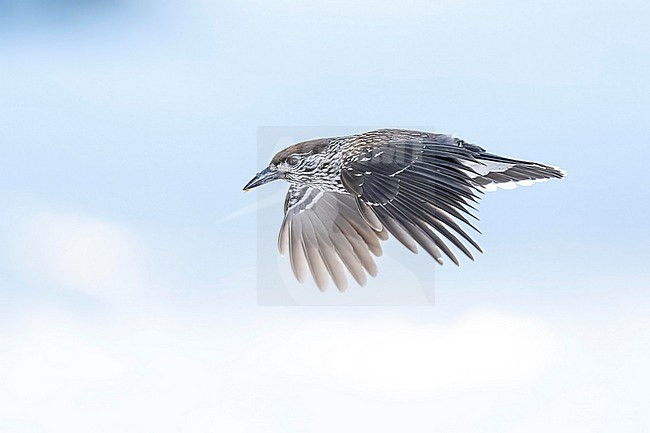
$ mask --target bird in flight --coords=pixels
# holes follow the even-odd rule
[[[325,290],[331,278],[341,292],[347,288],[346,268],[359,285],[366,285],[367,275],[376,276],[378,271],[373,257],[382,255],[381,242],[388,239],[389,233],[411,251],[417,254],[419,246],[441,265],[443,254],[458,266],[459,261],[447,244],[451,244],[473,261],[470,246],[480,252],[480,248],[461,224],[479,232],[471,221],[479,199],[485,190],[506,189],[564,176],[564,170],[548,165],[498,156],[450,135],[398,129],[381,129],[355,135],[316,139],[292,145],[277,153],[268,165],[244,187],[245,191],[281,178],[290,184],[284,206],[284,217],[278,239],[278,249],[283,256],[288,252],[293,274],[302,283],[310,273],[320,290]]]

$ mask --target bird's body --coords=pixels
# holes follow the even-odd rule
[[[341,291],[347,287],[344,266],[360,285],[366,284],[367,274],[376,275],[377,269],[371,254],[381,255],[380,242],[391,234],[410,250],[417,253],[418,245],[442,265],[442,252],[458,265],[458,260],[443,239],[451,243],[468,257],[474,259],[466,244],[482,250],[457,222],[473,227],[468,217],[474,217],[470,212],[484,190],[500,186],[508,188],[537,181],[563,177],[564,171],[543,164],[506,158],[491,154],[477,146],[445,134],[395,129],[383,129],[350,136],[317,139],[293,145],[277,153],[267,168],[258,174],[244,189],[249,189],[276,179],[285,179],[290,185],[285,204],[285,216],[279,236],[279,249],[284,255],[288,250],[294,274],[301,282],[309,271],[321,289],[325,289],[330,276]]]

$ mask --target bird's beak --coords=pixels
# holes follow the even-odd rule
[[[282,173],[276,170],[272,170],[268,167],[267,167],[256,175],[252,180],[248,182],[244,188],[244,191],[247,191],[251,189],[281,178],[282,178]]]

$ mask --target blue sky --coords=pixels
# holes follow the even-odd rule
[[[0,325],[0,430],[15,432],[95,432],[324,431],[337,430],[507,432],[555,431],[588,432],[647,431],[648,337],[648,195],[646,175],[650,109],[648,4],[641,2],[408,1],[398,5],[390,2],[206,1],[29,1],[0,1]],[[258,126],[287,126],[287,135],[362,130],[366,127],[423,127],[460,136],[495,153],[558,165],[570,172],[565,180],[488,194],[480,205],[483,255],[456,268],[447,265],[435,271],[436,307],[257,307],[258,267],[276,262],[274,238],[282,217],[280,203],[228,219],[224,217],[257,206],[286,187],[278,183],[244,195],[240,189],[276,149],[258,138]],[[366,288],[322,295],[307,285],[298,299],[306,304],[368,303],[376,293],[395,293],[395,281],[409,276],[397,263],[430,266],[429,260],[388,245],[378,278]],[[258,224],[273,228],[258,235]]]

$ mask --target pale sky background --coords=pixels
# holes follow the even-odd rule
[[[650,4],[639,1],[366,1],[260,1],[0,0],[0,432],[59,433],[349,432],[645,432],[649,431],[650,281],[647,171],[650,133]],[[436,307],[257,307],[258,251],[276,252],[258,233],[256,212],[223,221],[224,217],[257,204],[286,187],[278,183],[244,195],[240,189],[274,150],[257,144],[260,125],[321,126],[312,130],[424,125],[454,134],[500,154],[558,165],[570,171],[566,180],[489,194],[482,203],[479,241],[486,252],[475,261],[436,270]],[[376,286],[390,289],[397,272],[386,259]],[[263,210],[265,224],[280,228],[281,203]],[[404,251],[403,260],[429,261]]]

